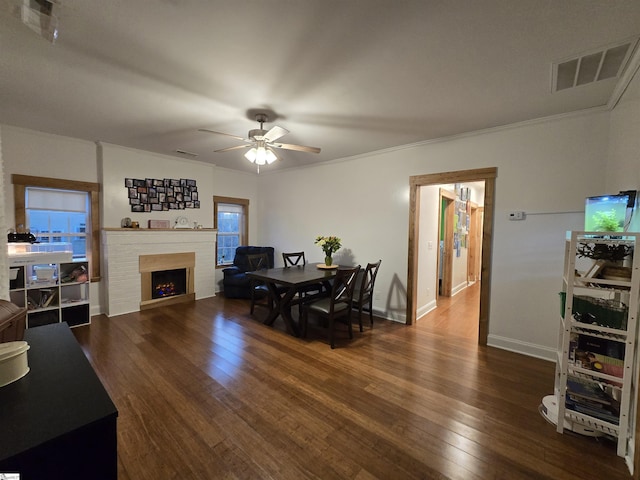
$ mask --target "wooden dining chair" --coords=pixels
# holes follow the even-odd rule
[[[264,305],[272,309],[272,301],[270,293],[265,282],[255,279],[250,279],[250,285],[251,301],[250,310],[250,314],[253,314],[255,305],[258,304],[257,300],[264,298],[266,303]],[[249,267],[249,271],[255,271],[269,268],[268,254],[264,253],[259,254],[251,254],[247,255],[247,260]]]
[[[323,283],[318,283],[316,284],[306,285],[298,290],[298,298],[297,302],[299,305],[299,314],[302,315],[302,305],[307,297],[320,294],[323,290]],[[299,252],[283,252],[282,255],[283,261],[286,268],[306,265],[306,260],[304,251]]]
[[[351,319],[353,294],[358,273],[360,269],[360,265],[351,268],[341,267],[337,269],[329,296],[320,298],[303,304],[302,315],[300,321],[300,333],[302,337],[306,337],[308,326],[308,318],[310,313],[315,315],[327,321],[329,342],[332,349],[335,348],[335,326],[337,321],[342,320],[346,323],[348,330],[349,338],[353,338]]]
[[[306,260],[304,251],[300,252],[289,252],[287,253],[283,252],[282,254],[284,265],[285,267],[298,266],[302,266],[306,265]]]
[[[360,275],[356,284],[354,291],[352,303],[353,308],[357,309],[359,313],[358,319],[360,332],[363,332],[362,314],[363,310],[368,311],[371,327],[373,324],[373,311],[372,307],[373,299],[373,292],[376,278],[381,261],[380,259],[378,262],[372,263],[368,263],[365,270],[361,270]]]

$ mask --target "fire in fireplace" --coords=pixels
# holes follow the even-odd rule
[[[183,295],[187,293],[186,288],[186,281],[187,273],[186,268],[179,268],[179,269],[156,271],[151,273],[151,286],[152,290],[151,294],[153,300],[170,296]]]

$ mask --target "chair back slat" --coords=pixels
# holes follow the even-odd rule
[[[249,265],[250,271],[255,271],[269,268],[269,264],[268,255],[265,253],[261,253],[259,254],[253,254],[247,255],[247,260]]]
[[[291,252],[287,253],[283,252],[282,254],[284,265],[285,267],[294,266],[302,266],[306,265],[305,252]]]
[[[373,292],[377,275],[382,260],[377,261],[379,262],[368,263],[366,268],[361,274],[361,278],[359,278],[356,290],[352,304],[354,308],[357,308],[359,313],[358,320],[360,331],[363,331],[362,317],[362,313],[365,308],[368,310],[371,325],[373,325]]]
[[[333,312],[336,304],[344,303],[351,304],[358,274],[361,267],[359,265],[355,267],[347,268],[340,267],[337,271],[333,283],[331,294],[332,301],[330,307],[330,312]]]
[[[363,297],[372,294],[374,287],[376,278],[381,261],[380,259],[378,262],[372,263],[368,263],[363,276],[362,281],[360,288],[359,294]]]

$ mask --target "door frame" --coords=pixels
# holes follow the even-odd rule
[[[444,218],[439,218],[438,245],[438,254],[437,275],[439,279],[440,268],[442,268],[442,277],[436,298],[442,297],[451,297],[452,293],[453,261],[453,224],[455,201],[455,193],[449,191],[443,188],[439,188],[440,214]],[[441,253],[440,238],[444,237],[444,254]],[[444,225],[444,232],[439,231],[442,225]],[[442,208],[443,202],[446,202],[446,207]],[[439,264],[441,258],[442,260],[442,265]]]
[[[476,203],[470,201],[470,217],[468,237],[469,243],[468,247],[469,251],[467,272],[468,271],[467,279],[468,283],[474,283],[478,281],[481,264],[478,253],[481,247],[481,235],[478,234],[482,229],[478,221],[479,215],[482,216],[483,207],[479,207]]]
[[[419,238],[419,188],[423,186],[481,181],[485,181],[484,209],[482,239],[482,265],[481,272],[479,328],[478,341],[479,345],[487,345],[488,334],[492,248],[492,237],[495,195],[495,180],[497,176],[497,167],[485,168],[410,176],[408,255],[407,298],[406,325],[415,324],[417,312],[417,282]]]

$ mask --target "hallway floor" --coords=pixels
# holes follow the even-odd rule
[[[438,297],[438,304],[437,308],[427,314],[416,322],[419,327],[433,329],[439,333],[445,335],[450,335],[477,340],[478,336],[479,316],[480,282],[477,282],[451,297]]]

